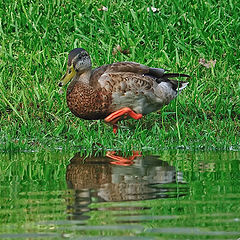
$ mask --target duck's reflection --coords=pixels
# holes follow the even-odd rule
[[[72,206],[76,215],[80,216],[84,212],[89,211],[88,205],[93,202],[108,201],[131,201],[161,198],[172,198],[181,196],[187,194],[187,188],[182,176],[182,172],[176,172],[175,167],[171,166],[166,162],[160,160],[158,156],[142,156],[137,152],[133,152],[132,156],[125,158],[116,155],[115,152],[108,152],[105,157],[81,157],[79,153],[74,156],[67,168],[66,178],[69,188],[75,189],[75,198],[74,203]]]

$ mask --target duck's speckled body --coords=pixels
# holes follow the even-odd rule
[[[120,118],[127,115],[133,117],[135,112],[138,116],[136,119],[151,112],[159,110],[163,106],[167,104],[176,97],[179,92],[187,86],[188,82],[181,82],[174,80],[170,80],[171,77],[189,77],[189,75],[173,73],[165,73],[166,71],[160,68],[153,68],[134,62],[120,62],[102,66],[92,70],[90,57],[84,49],[78,48],[70,51],[68,58],[68,68],[67,72],[63,77],[59,85],[65,85],[68,81],[72,80],[67,90],[67,104],[72,113],[78,117],[89,120],[98,119],[103,119],[117,111],[119,115],[111,117],[106,121],[115,125]],[[121,112],[121,109],[129,110]],[[134,112],[132,115],[127,112]]]

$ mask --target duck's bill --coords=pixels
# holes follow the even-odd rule
[[[59,83],[59,87],[61,87],[65,85],[71,80],[72,80],[72,79],[76,74],[76,72],[74,68],[73,67],[72,65],[68,70],[67,68],[67,71],[61,79]]]

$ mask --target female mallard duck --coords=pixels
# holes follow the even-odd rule
[[[108,123],[112,124],[114,133],[117,133],[117,122],[121,119],[125,119],[130,116],[135,119],[139,119],[144,115],[159,110],[162,106],[166,105],[173,99],[187,86],[188,82],[181,82],[169,79],[173,77],[190,77],[189,75],[176,73],[165,73],[166,70],[159,68],[153,68],[134,62],[119,62],[101,66],[93,70],[90,57],[86,50],[80,48],[76,48],[71,51],[68,56],[67,68],[67,72],[62,78],[58,86],[63,86],[72,80],[67,89],[67,103],[71,112],[78,117],[89,120],[103,119]]]

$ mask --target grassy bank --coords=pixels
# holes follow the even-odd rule
[[[239,6],[236,1],[194,1],[164,1],[160,2],[136,1],[78,1],[35,1],[15,1],[8,0],[0,2],[0,39],[1,43],[0,62],[0,150],[30,150],[79,147],[90,149],[94,144],[98,147],[128,149],[181,147],[204,148],[239,149],[240,129],[240,72],[239,68],[240,52],[240,41],[238,35],[240,31]],[[192,76],[189,86],[178,98],[160,112],[151,114],[138,122],[130,121],[123,123],[124,126],[115,138],[111,128],[98,121],[85,121],[75,118],[69,111],[66,105],[65,94],[60,93],[57,84],[65,69],[67,53],[74,47],[83,47],[90,53],[94,66],[120,61],[134,61],[154,67],[163,67],[172,71],[186,73]],[[198,63],[200,58],[210,61],[216,59],[216,65],[209,68]],[[114,55],[113,50],[118,45],[127,50],[124,54],[119,51]],[[147,7],[159,8],[157,12],[147,11]],[[105,5],[109,11],[99,11]]]

